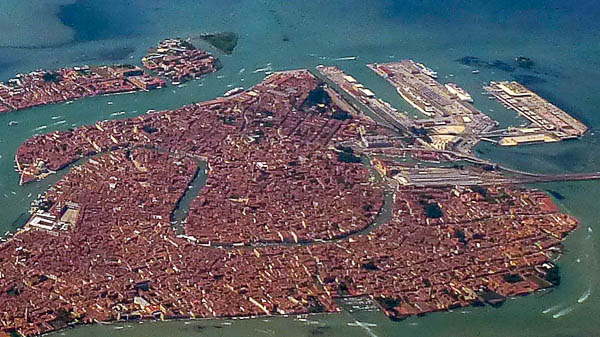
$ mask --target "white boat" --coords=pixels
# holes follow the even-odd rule
[[[348,57],[342,57],[332,59],[335,61],[343,61],[356,60],[357,58],[357,56],[350,56]]]
[[[454,83],[449,83],[445,84],[445,86],[450,93],[457,96],[461,101],[469,102],[472,103],[473,101],[472,96],[465,90]]]
[[[8,124],[8,126],[13,126],[19,124],[19,122],[17,121],[10,121]]]
[[[238,94],[244,91],[244,88],[242,87],[238,87],[234,88],[225,92],[223,96],[226,97],[227,97]]]
[[[437,79],[438,77],[438,73],[431,69],[427,67],[422,63],[415,63],[416,66],[425,74],[434,79]]]

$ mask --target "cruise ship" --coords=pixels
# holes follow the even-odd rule
[[[416,66],[425,74],[429,76],[434,79],[437,79],[438,77],[438,73],[430,68],[426,67],[423,63],[415,63]]]
[[[446,83],[445,86],[451,94],[455,95],[462,101],[468,102],[471,103],[473,102],[472,96],[465,90],[454,83]]]

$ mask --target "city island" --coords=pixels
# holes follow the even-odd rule
[[[368,65],[397,88],[398,93],[429,118],[409,119],[337,68],[320,66],[317,72],[298,70],[273,73],[249,90],[208,101],[128,119],[99,122],[93,125],[31,137],[18,150],[14,161],[24,184],[70,167],[70,171],[33,204],[28,224],[0,245],[0,301],[4,309],[0,330],[29,337],[79,324],[140,319],[184,319],[340,312],[339,298],[369,297],[392,319],[474,305],[499,305],[508,297],[524,295],[560,284],[559,268],[552,262],[561,252],[563,239],[579,225],[576,219],[561,212],[545,192],[521,186],[529,182],[600,178],[597,174],[546,176],[511,170],[472,156],[471,149],[478,141],[500,137],[499,145],[515,145],[537,141],[557,141],[581,136],[588,128],[560,109],[539,109],[549,103],[518,83],[491,82],[489,93],[530,120],[531,127],[494,131],[495,122],[469,104],[470,96],[456,85],[440,86],[433,71],[409,59],[396,64]],[[189,196],[192,184],[204,184],[197,194]],[[187,207],[181,222],[174,215]],[[154,55],[143,62],[154,62]]]
[[[163,40],[155,47],[149,49],[147,54],[142,60],[145,70],[138,66],[126,64],[121,64],[98,66],[82,66],[52,70],[37,70],[24,74],[20,74],[4,83],[0,83],[0,114],[49,104],[69,102],[93,96],[129,93],[141,90],[146,91],[163,88],[167,83],[160,75],[170,80],[173,86],[189,80],[197,79],[206,74],[218,71],[221,66],[220,61],[209,53],[197,48],[187,40],[177,38]]]

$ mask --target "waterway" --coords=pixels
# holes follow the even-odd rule
[[[131,0],[127,1],[57,0],[3,0],[0,5],[0,79],[5,80],[17,73],[36,69],[87,64],[136,63],[149,47],[165,37],[188,36],[204,32],[233,31],[240,34],[239,45],[230,57],[216,52],[225,65],[220,72],[181,86],[145,93],[93,98],[66,104],[47,106],[0,116],[0,232],[14,229],[14,223],[35,197],[58,179],[58,175],[20,188],[13,167],[13,155],[22,142],[36,133],[68,128],[105,119],[126,118],[145,113],[148,109],[161,110],[213,98],[235,86],[249,87],[266,76],[259,68],[278,70],[336,64],[400,110],[412,111],[386,82],[367,68],[364,64],[411,58],[421,61],[438,71],[442,82],[452,81],[467,89],[475,99],[475,106],[501,122],[501,126],[519,124],[523,121],[497,103],[480,94],[482,84],[490,80],[519,79],[590,126],[591,130],[582,140],[507,149],[484,143],[476,148],[478,155],[516,169],[547,173],[600,171],[600,140],[596,130],[599,124],[597,85],[600,75],[600,4],[593,0],[560,1],[556,0],[497,1],[461,0],[443,2],[435,0],[313,0],[309,1],[243,0]],[[83,327],[59,333],[68,336],[265,336],[273,335],[306,336],[534,336],[598,336],[600,332],[600,262],[600,206],[600,182],[543,183],[539,188],[556,191],[565,198],[557,201],[562,209],[578,217],[582,226],[565,241],[565,251],[559,262],[563,278],[560,286],[552,291],[507,301],[501,308],[468,308],[392,322],[378,312],[358,312],[310,316],[306,322],[294,317],[228,321],[218,320],[132,324],[128,325]],[[512,59],[521,55],[532,58],[535,63],[532,69],[520,69]],[[456,59],[473,55],[482,61],[477,64],[465,65]],[[377,326],[356,325],[355,321],[373,323]],[[20,122],[8,127],[10,121]]]

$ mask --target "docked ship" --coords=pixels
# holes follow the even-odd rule
[[[224,93],[223,97],[228,97],[233,95],[238,94],[244,91],[244,88],[242,87],[236,87]]]
[[[423,63],[415,63],[415,64],[419,69],[420,71],[434,79],[437,79],[438,77],[438,73],[430,68],[426,67]]]
[[[465,90],[454,83],[449,83],[445,84],[445,86],[450,93],[457,96],[461,101],[463,101],[471,103],[473,102],[472,96]]]

